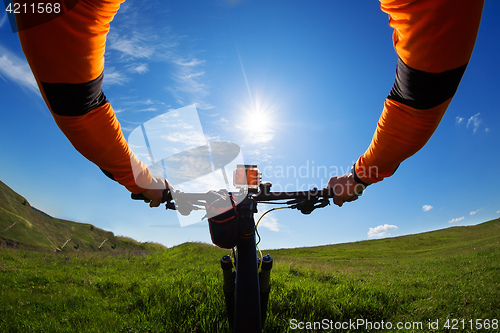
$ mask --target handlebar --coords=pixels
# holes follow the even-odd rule
[[[279,201],[286,200],[285,205],[298,210],[305,214],[310,214],[314,209],[324,207],[329,205],[329,198],[333,198],[334,194],[332,188],[319,189],[315,188],[307,191],[275,192],[270,191],[271,183],[262,183],[258,192],[254,193],[241,191],[233,194],[237,196],[245,195],[252,199],[256,202],[267,203],[274,201]],[[224,190],[220,190],[219,192],[211,191],[204,193],[192,193],[177,191],[173,192],[168,188],[164,192],[162,203],[166,202],[166,209],[171,209],[178,210],[181,215],[189,215],[192,210],[203,209],[199,206],[205,206],[210,203],[221,197]],[[142,194],[132,194],[131,198],[135,200],[149,200]]]
[[[272,201],[283,200],[294,200],[292,199],[301,200],[309,200],[315,198],[321,198],[326,199],[333,198],[334,193],[332,188],[325,188],[320,190],[316,188],[307,191],[275,192],[269,191],[266,187],[263,191],[261,187],[261,191],[256,194],[254,198],[258,202]]]

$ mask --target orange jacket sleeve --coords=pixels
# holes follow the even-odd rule
[[[395,49],[399,57],[397,66],[395,83],[384,104],[384,108],[371,143],[366,151],[355,164],[355,174],[363,183],[370,184],[380,181],[394,173],[400,163],[417,152],[424,146],[436,129],[457,89],[471,55],[479,26],[484,1],[456,0],[416,0],[412,1],[392,0],[381,0],[381,9],[388,14],[390,26],[394,28],[393,39]]]
[[[37,82],[43,97],[58,126],[79,152],[102,169],[106,174],[123,185],[131,192],[140,193],[151,184],[151,174],[144,164],[139,161],[132,152],[123,136],[120,126],[113,110],[102,91],[105,43],[110,23],[123,0],[65,0],[60,14],[51,16],[22,14],[16,15],[19,36],[23,50]]]

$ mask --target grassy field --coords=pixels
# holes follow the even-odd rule
[[[477,226],[452,228],[417,235],[319,247],[268,251],[276,261],[271,278],[272,287],[266,332],[365,332],[370,331],[425,332],[436,331],[463,332],[476,331],[499,332],[500,306],[500,220],[494,220]],[[0,248],[0,332],[227,332],[219,259],[226,251],[204,244],[187,243],[173,248],[148,252],[90,252],[78,251],[58,253]]]

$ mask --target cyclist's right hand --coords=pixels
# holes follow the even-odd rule
[[[328,183],[327,188],[332,188],[334,192],[333,200],[334,204],[340,207],[346,202],[351,202],[357,200],[362,193],[365,187],[357,183],[351,173],[340,176],[331,177]]]
[[[149,203],[150,207],[157,207],[164,202],[164,191],[167,189],[173,190],[173,188],[168,182],[165,178],[160,177],[152,176],[152,181],[150,186],[144,191],[141,194],[145,196],[148,200],[143,200],[147,203]]]

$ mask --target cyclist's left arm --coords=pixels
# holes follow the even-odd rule
[[[75,148],[84,156],[102,169],[104,173],[124,186],[133,193],[140,193],[151,187],[153,178],[146,166],[136,158],[124,138],[114,111],[102,90],[105,45],[110,23],[123,0],[111,0],[104,2],[96,0],[78,1],[72,8],[63,15],[52,20],[34,25],[31,17],[24,15],[17,15],[16,19],[18,24],[19,36],[23,50],[37,82],[41,93],[57,124]],[[150,197],[156,205],[156,193],[149,193]]]

